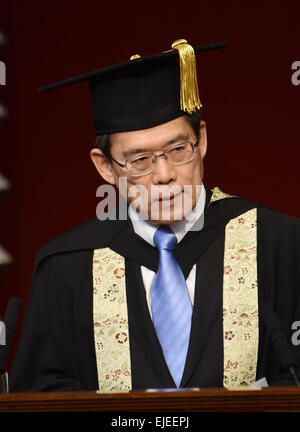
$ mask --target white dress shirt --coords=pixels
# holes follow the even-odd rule
[[[195,223],[199,219],[197,229],[202,229],[204,224],[204,211],[206,196],[205,188],[203,186],[195,209],[187,218],[173,222],[169,226],[176,236],[178,244]],[[131,219],[135,233],[142,237],[145,241],[154,246],[153,237],[158,227],[148,223],[139,216],[130,205],[128,214]],[[141,272],[146,293],[146,296],[150,315],[152,318],[151,301],[151,289],[156,273],[144,266],[141,266]],[[187,278],[186,282],[192,304],[194,304],[195,281],[196,273],[196,264],[194,264]]]

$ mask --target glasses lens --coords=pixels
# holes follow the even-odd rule
[[[184,144],[177,145],[171,148],[166,152],[168,157],[173,164],[177,165],[186,163],[192,160],[194,155],[194,148],[192,144],[193,143],[182,143]]]
[[[142,155],[127,161],[127,169],[130,174],[135,175],[141,175],[152,171],[153,167],[153,155],[149,154],[150,155]]]

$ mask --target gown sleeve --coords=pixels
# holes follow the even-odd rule
[[[276,326],[271,323],[261,307],[261,321],[262,337],[260,345],[260,368],[264,370],[264,374],[268,379],[269,384],[274,386],[283,385],[295,385],[295,381],[281,359],[291,355],[295,363],[294,367],[299,378],[300,375],[300,337],[297,341],[294,327],[300,320],[300,223],[298,219],[287,216],[269,209],[263,209],[259,214],[258,234],[259,242],[259,258],[258,263],[260,288],[259,295],[261,302],[267,303],[272,310],[281,333],[281,337],[274,330]],[[274,343],[273,337],[284,339],[283,345]]]
[[[11,392],[44,391],[64,391],[81,390],[81,385],[72,372],[66,368],[57,343],[58,337],[57,327],[55,322],[59,309],[59,305],[55,311],[55,305],[51,298],[53,295],[53,287],[48,286],[43,275],[43,265],[38,268],[33,277],[31,286],[30,295],[24,320],[23,325],[22,333],[17,351],[9,376],[9,386]]]

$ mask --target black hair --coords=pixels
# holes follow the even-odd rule
[[[110,162],[111,160],[110,149],[110,134],[102,134],[96,136],[96,144],[97,144],[99,148],[107,158]],[[197,142],[199,140],[200,132],[200,122],[202,118],[201,114],[198,112],[194,112],[191,114],[185,114],[184,117],[189,121],[192,128],[196,137]]]
[[[110,148],[110,134],[102,134],[96,136],[96,144],[97,144],[99,148],[107,158],[110,162],[111,161]]]

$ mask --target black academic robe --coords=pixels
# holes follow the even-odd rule
[[[98,386],[93,327],[93,296],[92,263],[94,249],[108,247],[125,257],[126,285],[130,341],[130,349],[133,389],[175,387],[167,366],[149,314],[140,268],[141,264],[157,272],[158,262],[158,251],[135,234],[130,221],[100,221],[96,219],[82,225],[47,244],[38,254],[21,338],[10,375],[10,391],[96,390]],[[209,205],[211,193],[208,189],[204,220],[204,226],[201,231],[189,232],[175,248],[174,254],[186,278],[195,262],[197,266],[194,305],[190,342],[181,387],[219,387],[223,385],[223,346],[222,305],[224,242],[224,229],[229,220],[257,206],[258,225],[257,235],[259,318],[259,345],[257,371],[257,378],[266,377],[270,385],[293,385],[293,379],[283,367],[276,349],[272,341],[270,327],[264,315],[262,305],[267,302],[276,314],[298,365],[300,364],[300,345],[291,345],[292,323],[300,320],[300,221],[264,207],[236,198],[222,199]]]

